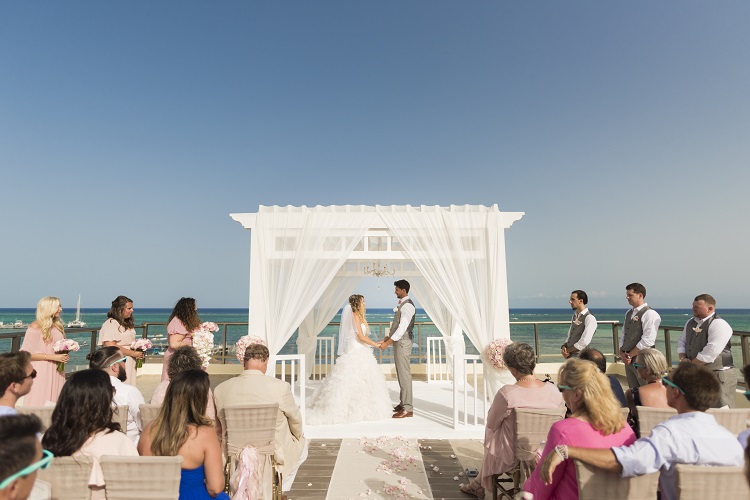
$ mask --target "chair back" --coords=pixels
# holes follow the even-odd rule
[[[112,421],[120,424],[123,433],[127,432],[127,426],[129,407],[126,405],[119,405],[113,408],[113,412]]]
[[[100,462],[105,482],[106,496],[108,500],[162,500],[178,498],[181,476],[181,465],[183,460],[181,456],[168,457],[154,456],[105,456],[100,457]]]
[[[161,405],[151,404],[144,404],[139,405],[142,427],[143,429],[157,417],[161,408]]]
[[[233,457],[247,445],[254,446],[262,455],[273,455],[274,451],[276,422],[278,414],[279,403],[272,404],[246,405],[231,405],[223,407],[221,419],[226,433],[226,449],[228,456]]]
[[[658,424],[667,420],[678,413],[677,411],[671,408],[656,408],[650,407],[636,406],[639,426],[639,437],[649,437],[653,428]]]
[[[623,417],[626,421],[630,413],[630,411],[629,407],[621,407],[620,410],[621,414]]]
[[[522,461],[527,461],[533,459],[534,452],[539,448],[543,448],[542,444],[546,439],[551,426],[564,418],[566,409],[564,407],[555,409],[514,408],[515,422],[516,459]]]
[[[654,500],[657,496],[659,473],[657,472],[629,478],[621,478],[617,472],[607,471],[574,459],[577,478],[579,500],[609,500],[613,499],[634,500]]]
[[[16,407],[17,411],[22,414],[31,414],[36,415],[40,419],[42,423],[42,427],[41,432],[44,433],[48,429],[51,424],[51,419],[53,411],[54,411],[55,405],[48,406],[20,406]]]
[[[747,429],[747,423],[750,416],[750,409],[746,408],[730,409],[718,409],[712,408],[706,411],[714,416],[718,424],[724,427],[736,436]]]
[[[676,470],[679,496],[680,500],[701,500],[715,497],[720,493],[721,498],[750,498],[750,491],[744,473],[743,467],[694,465],[677,464]]]
[[[49,468],[39,470],[37,478],[50,484],[51,490],[51,500],[88,500],[91,496],[91,491],[88,486],[92,465],[92,458],[84,456],[79,456],[75,457],[57,457],[53,459]]]

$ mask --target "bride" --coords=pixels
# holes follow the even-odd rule
[[[339,337],[338,358],[330,373],[308,403],[307,419],[309,424],[313,425],[354,423],[359,421],[388,419],[392,416],[390,396],[385,377],[373,354],[373,347],[380,347],[380,342],[376,343],[368,337],[369,328],[365,319],[365,305],[364,296],[355,294],[349,297],[349,302],[342,311]]]

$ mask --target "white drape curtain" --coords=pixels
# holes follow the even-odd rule
[[[318,302],[299,326],[297,342],[298,352],[306,355],[306,377],[309,378],[313,369],[318,334],[330,323],[341,307],[347,303],[348,298],[354,291],[362,277],[355,277],[335,277],[323,294]]]
[[[411,286],[409,295],[415,298],[438,329],[442,335],[446,350],[446,358],[450,372],[453,373],[453,358],[454,354],[458,354],[462,356],[465,354],[465,344],[462,330],[460,326],[454,318],[447,307],[445,306],[424,277],[420,276],[409,277],[409,281]],[[456,379],[461,379],[461,374],[456,374]]]
[[[401,243],[404,252],[413,262],[435,294],[464,329],[472,344],[483,354],[490,340],[508,333],[496,329],[494,309],[497,305],[498,290],[497,285],[498,266],[505,263],[499,261],[503,257],[498,231],[502,231],[497,207],[463,206],[438,207],[434,206],[376,206],[377,210],[392,234]],[[503,384],[501,374],[489,367],[489,363],[485,360],[485,378],[489,384],[492,398]]]
[[[260,206],[255,227],[258,244],[259,268],[261,288],[264,294],[265,337],[269,350],[272,354],[278,353],[296,329],[319,301],[340,268],[376,217],[371,207],[353,207],[357,212],[355,216],[347,211],[351,207],[270,207]]]

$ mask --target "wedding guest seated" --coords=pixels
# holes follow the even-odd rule
[[[557,449],[566,446],[581,446],[601,448],[631,444],[635,441],[635,435],[622,416],[619,404],[611,391],[609,379],[590,361],[579,359],[570,359],[560,369],[558,377],[558,387],[571,413],[571,417],[555,423],[549,431],[543,455],[545,463],[550,455],[557,455]],[[536,468],[524,485],[524,491],[532,493],[535,500],[548,499],[572,500],[578,498],[578,489],[574,463],[569,460],[549,478],[540,476],[540,467]]]
[[[744,394],[745,398],[750,402],[750,364],[747,364],[741,371],[744,377],[746,390]],[[748,439],[750,436],[750,429],[747,429],[739,434],[738,439],[743,448],[747,449]],[[746,467],[750,467],[750,464],[746,464]],[[750,469],[747,469],[749,475],[750,473]]]
[[[102,471],[98,461],[102,455],[138,456],[138,452],[134,444],[122,431],[120,424],[112,421],[113,407],[113,388],[108,375],[101,370],[89,369],[72,373],[64,386],[51,417],[51,425],[42,438],[42,446],[57,457],[72,456],[86,456],[94,458],[94,465],[88,482],[94,500],[105,498],[105,484]]]
[[[112,386],[115,388],[114,401],[117,406],[124,405],[128,407],[127,427],[125,431],[128,437],[137,445],[142,428],[140,416],[140,407],[145,401],[140,391],[133,385],[124,384],[127,378],[125,365],[127,358],[117,346],[107,346],[87,355],[90,368],[102,370],[109,375]]]
[[[669,408],[666,395],[667,389],[661,382],[661,378],[668,372],[668,362],[661,352],[653,348],[648,348],[640,351],[636,356],[632,364],[639,378],[646,382],[643,386],[631,388],[626,393],[626,398],[630,412],[629,422],[637,434],[637,406],[643,406],[659,408]]]
[[[155,420],[147,425],[138,446],[139,453],[144,456],[183,456],[179,500],[197,500],[213,498],[229,500],[229,496],[223,493],[224,481],[222,454],[219,441],[214,431],[212,421],[205,415],[205,404],[210,386],[208,374],[200,370],[186,370],[172,377],[159,413]]]
[[[269,349],[263,344],[252,344],[246,348],[244,356],[244,371],[240,376],[227,380],[216,387],[215,394],[217,409],[221,418],[223,407],[230,405],[255,404],[279,404],[276,426],[274,457],[282,475],[282,491],[288,491],[291,487],[298,469],[302,462],[307,458],[308,444],[304,436],[300,409],[295,402],[289,383],[266,375],[269,357]]]
[[[13,415],[17,414],[15,407],[18,400],[19,399],[30,392],[34,380],[37,374],[30,361],[31,357],[29,352],[23,351],[18,351],[11,353],[4,353],[0,354],[0,417],[8,415]]]
[[[151,399],[151,404],[158,405],[162,404],[164,399],[171,379],[179,373],[188,370],[200,370],[202,366],[202,362],[195,348],[191,346],[184,345],[177,348],[169,359],[167,373],[169,378],[160,382],[155,389]],[[218,419],[216,413],[213,391],[209,388],[207,405],[205,411],[205,415],[213,421],[218,435],[221,440],[221,427]]]
[[[585,348],[579,354],[579,358],[582,359],[594,362],[597,366],[600,372],[606,375],[609,380],[612,391],[622,408],[627,406],[625,394],[619,380],[613,375],[607,375],[606,370],[607,366],[606,361],[606,357],[599,350],[592,348]]]
[[[516,383],[503,386],[497,393],[488,412],[484,443],[484,456],[479,476],[467,484],[460,485],[461,491],[481,498],[485,498],[485,489],[490,488],[493,474],[502,474],[512,468],[515,462],[515,436],[514,431],[515,419],[514,408],[527,408],[550,409],[562,407],[564,403],[560,393],[554,384],[542,382],[533,375],[536,362],[534,350],[529,344],[515,342],[507,346],[503,353],[503,359],[510,373],[516,379]]]
[[[572,443],[564,443],[556,447],[555,451],[545,458],[538,468],[545,484],[558,474],[557,466],[563,463],[565,467],[572,467],[574,458],[603,469],[620,473],[622,477],[631,477],[660,471],[659,482],[662,500],[671,500],[679,498],[675,464],[718,466],[740,466],[743,462],[743,451],[735,436],[716,422],[714,416],[705,412],[708,408],[715,407],[721,395],[721,386],[717,377],[706,367],[690,363],[682,363],[668,375],[662,378],[662,382],[667,388],[667,399],[669,406],[677,410],[678,414],[654,427],[650,436],[641,438],[630,445],[619,446],[614,445],[609,449],[592,449]]]
[[[0,500],[24,500],[29,497],[36,479],[37,470],[48,467],[52,457],[51,453],[43,451],[37,436],[41,429],[41,421],[35,415],[23,415],[13,414],[0,419],[0,475]]]

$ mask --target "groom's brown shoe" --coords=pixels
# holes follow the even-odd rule
[[[403,405],[401,403],[393,408],[393,412],[395,413],[402,412],[404,409]]]
[[[413,411],[403,411],[402,409],[402,411],[395,413],[392,418],[406,418],[413,417]]]

